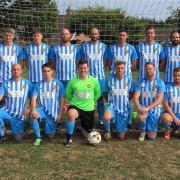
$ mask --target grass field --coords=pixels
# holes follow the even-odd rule
[[[63,146],[64,132],[58,132],[55,142],[51,143],[45,137],[41,146],[35,147],[32,145],[33,135],[26,135],[24,143],[16,143],[11,138],[6,142],[0,146],[0,180],[7,179],[44,179],[42,180],[51,179],[65,179],[69,180],[74,179],[93,179],[91,180],[102,179],[107,180],[111,179],[115,180],[124,179],[176,179],[180,179],[180,140],[177,138],[173,138],[169,141],[165,141],[162,136],[162,132],[160,132],[157,139],[153,142],[146,141],[142,142],[137,142],[138,133],[135,129],[129,132],[126,141],[120,142],[114,137],[109,143],[102,141],[100,145],[94,146],[89,145],[86,141],[79,136],[75,135],[72,146],[69,148]],[[135,77],[138,73],[134,73]],[[26,70],[24,74],[26,77]]]
[[[138,135],[137,130],[131,130],[128,135],[127,140],[123,142],[119,142],[115,137],[108,143],[104,142],[96,146],[88,145],[86,141],[78,136],[74,138],[72,146],[69,148],[63,146],[64,134],[62,132],[58,134],[54,143],[50,143],[46,138],[40,147],[34,147],[31,143],[34,138],[30,135],[26,138],[25,142],[18,144],[11,140],[0,146],[0,179],[68,179],[111,179],[180,179],[180,154],[179,139],[175,138],[169,141],[163,140],[161,133],[155,142],[151,142],[147,141],[143,142],[138,142],[136,139]]]

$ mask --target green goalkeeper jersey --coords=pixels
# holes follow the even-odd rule
[[[90,111],[94,110],[94,105],[97,100],[100,96],[101,92],[99,83],[97,79],[89,75],[88,74],[88,78],[84,80],[79,79],[79,76],[74,77],[68,84],[66,90],[66,96],[69,101],[70,101],[70,105],[74,105],[80,109],[86,111]]]

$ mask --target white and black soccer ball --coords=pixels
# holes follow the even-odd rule
[[[93,145],[95,145],[100,144],[101,140],[101,136],[99,132],[95,131],[91,131],[88,135],[88,142]]]

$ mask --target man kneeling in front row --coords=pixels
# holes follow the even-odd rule
[[[78,75],[73,78],[68,84],[66,90],[66,96],[70,103],[70,105],[67,113],[66,126],[66,135],[67,137],[64,143],[65,146],[70,146],[72,142],[72,138],[75,125],[75,120],[78,118],[82,119],[81,120],[81,125],[82,129],[81,130],[82,134],[86,139],[88,134],[92,129],[94,125],[94,107],[95,103],[100,96],[100,86],[97,79],[89,75],[88,74],[88,69],[89,69],[87,61],[79,61],[77,67],[78,71]]]

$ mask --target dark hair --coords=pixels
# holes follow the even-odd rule
[[[145,29],[145,32],[147,32],[147,30],[152,29],[154,29],[155,33],[156,31],[156,27],[152,25],[148,25]]]
[[[153,65],[155,68],[155,64],[152,62],[148,62],[145,64],[145,66],[149,65]]]
[[[43,34],[41,30],[38,28],[33,28],[32,32],[32,36],[33,35],[38,33]]]
[[[97,29],[99,33],[99,29],[95,26],[91,26],[89,30],[89,34],[90,34],[92,29]]]
[[[173,70],[173,74],[176,72],[180,72],[180,67],[175,68]]]
[[[46,63],[42,65],[42,70],[46,67],[52,69],[50,70],[54,70],[54,69],[51,63]]]
[[[171,40],[174,33],[178,33],[179,34],[178,30],[175,30],[171,32],[170,35]]]
[[[118,29],[118,33],[122,32],[126,32],[128,35],[128,29],[125,27],[119,27]]]
[[[85,60],[79,60],[77,66],[78,69],[80,65],[82,65],[87,64],[88,66],[88,62]]]
[[[63,27],[59,32],[61,35],[62,33],[62,31],[66,29],[67,30],[68,30],[71,35],[70,28],[68,27]]]
[[[115,66],[122,65],[122,64],[125,65],[125,62],[123,61],[116,61],[115,64]]]

